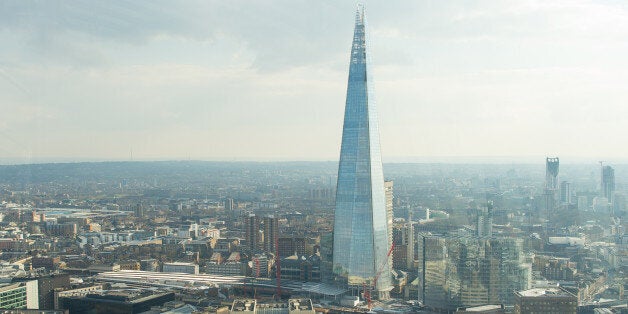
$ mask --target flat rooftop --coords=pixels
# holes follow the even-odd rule
[[[535,288],[531,289],[522,291],[518,291],[517,294],[524,297],[573,297],[573,295],[561,289],[557,288]]]

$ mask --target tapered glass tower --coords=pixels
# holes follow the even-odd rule
[[[340,159],[339,163],[335,213],[333,269],[337,281],[356,287],[367,285],[375,285],[379,298],[386,298],[392,288],[390,266],[387,261],[389,246],[385,193],[380,148],[378,123],[370,70],[369,53],[367,47],[368,37],[365,31],[366,25],[363,7],[359,7],[356,14],[354,35],[352,45]]]

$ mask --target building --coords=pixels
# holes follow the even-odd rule
[[[386,200],[380,148],[377,115],[369,67],[367,42],[366,23],[364,10],[361,6],[356,13],[354,33],[351,54],[344,122],[337,183],[334,234],[333,268],[337,284],[360,288],[365,284],[373,285],[378,274],[375,290],[379,299],[387,299],[392,288],[390,266],[387,255],[389,248],[388,223],[386,209]]]
[[[609,203],[613,204],[613,198],[615,190],[615,176],[614,169],[610,166],[603,166],[601,176],[601,195],[607,199]]]
[[[546,171],[545,188],[547,189],[556,191],[559,187],[558,183],[559,165],[559,157],[546,157]]]
[[[306,255],[307,241],[307,237],[298,237],[291,236],[287,237],[278,237],[279,257],[285,257],[295,255]]]
[[[60,308],[59,301],[59,297],[84,296],[88,294],[105,289],[102,284],[96,285],[89,285],[67,290],[59,291],[54,291],[54,308],[56,309]]]
[[[484,305],[480,306],[464,308],[458,308],[454,314],[468,313],[481,314],[501,314],[506,313],[503,305]]]
[[[255,252],[259,251],[262,238],[260,233],[261,221],[260,217],[254,214],[249,214],[244,217],[245,236],[246,244],[251,252]]]
[[[530,288],[532,271],[530,264],[525,263],[525,257],[523,253],[523,240],[511,238],[482,238],[460,235],[441,236],[429,235],[421,235],[419,242],[419,275],[420,281],[419,298],[426,306],[437,311],[453,311],[461,307],[473,307],[491,304],[513,305],[515,301],[512,291],[516,291]]]
[[[514,314],[540,313],[577,314],[578,301],[576,296],[564,290],[557,288],[536,288],[523,291],[519,291],[515,292],[515,299]]]
[[[173,262],[171,263],[164,263],[162,267],[162,271],[165,272],[179,273],[194,274],[199,274],[199,267],[197,264],[189,263]]]
[[[273,256],[270,256],[266,254],[255,254],[251,259],[250,265],[251,271],[251,276],[258,278],[263,277],[267,278],[270,277],[271,269],[274,264],[274,260]]]
[[[566,181],[562,181],[560,185],[560,200],[561,204],[570,204],[571,202],[571,194],[570,183]]]
[[[140,270],[145,271],[159,271],[160,267],[159,266],[159,261],[158,261],[155,259],[142,259],[144,260],[140,260]]]
[[[37,285],[38,303],[38,309],[55,309],[54,298],[54,291],[58,289],[65,289],[70,287],[70,277],[68,274],[58,273],[53,274],[46,274],[34,276],[30,275],[26,277],[19,277],[13,278],[13,282],[23,282],[36,281]]]
[[[235,206],[234,205],[234,199],[232,198],[226,198],[224,202],[224,208],[226,211],[230,211],[234,210]]]
[[[393,234],[394,249],[392,253],[393,263],[392,262],[393,268],[397,270],[410,271],[414,272],[414,251],[415,245],[413,227],[412,222],[394,225]]]
[[[240,255],[237,251],[230,254],[228,259],[224,260],[221,252],[214,252],[209,262],[207,262],[205,269],[205,273],[211,274],[227,276],[238,276],[245,275],[246,271],[246,264],[241,262]]]
[[[559,157],[546,157],[546,174],[544,191],[543,196],[543,209],[545,210],[546,218],[549,218],[550,213],[556,208],[558,198],[559,186],[558,180],[559,168]]]
[[[281,280],[292,280],[304,282],[306,281],[311,282],[321,282],[321,258],[317,255],[308,256],[310,257],[294,255],[292,256],[281,259]]]
[[[31,265],[33,269],[44,268],[48,270],[54,270],[58,266],[60,262],[60,258],[58,257],[40,256],[36,256],[31,259]]]
[[[493,213],[493,206],[492,202],[488,202],[486,206],[480,207],[477,212],[476,229],[477,236],[482,238],[483,237],[492,237]]]
[[[265,252],[274,254],[276,251],[276,246],[278,239],[279,234],[278,229],[278,218],[273,216],[268,216],[263,218],[263,248]]]
[[[229,313],[234,313],[243,314],[247,313],[254,314],[263,314],[267,313],[278,314],[316,314],[311,299],[289,299],[287,303],[280,301],[279,302],[261,303],[254,299],[235,299]]]
[[[71,313],[141,313],[150,310],[152,306],[162,306],[165,302],[174,301],[175,297],[175,292],[161,292],[149,290],[112,290],[108,291],[96,291],[82,295],[58,296],[59,304],[62,309],[67,309]]]
[[[51,236],[71,237],[75,237],[77,233],[77,224],[73,223],[59,223],[55,224],[52,224],[46,225],[46,232]]]
[[[38,290],[38,285],[36,280],[23,282],[6,284],[0,284],[0,309],[39,309]]]

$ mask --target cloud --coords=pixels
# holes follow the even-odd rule
[[[33,155],[52,156],[65,153],[80,156],[126,156],[131,146],[137,156],[173,156],[188,148],[192,156],[206,157],[226,151],[239,156],[336,156],[340,137],[355,3],[332,1],[100,1],[0,1],[0,109],[10,113],[0,126],[5,133],[32,148]],[[577,153],[578,145],[560,143],[565,137],[595,140],[599,152],[610,152],[619,148],[612,142],[601,139],[626,125],[624,104],[628,98],[622,85],[628,77],[628,44],[623,42],[628,34],[628,10],[620,1],[448,1],[367,2],[383,151],[386,156],[472,154],[544,153],[551,147]],[[521,144],[513,148],[494,144],[514,142]]]

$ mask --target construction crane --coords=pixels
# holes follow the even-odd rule
[[[391,246],[386,255],[386,258],[384,262],[380,267],[376,273],[372,285],[370,285],[368,291],[366,288],[366,283],[363,283],[363,286],[364,296],[367,301],[367,303],[369,311],[372,309],[371,290],[376,287],[377,283],[377,281],[381,275],[384,269],[387,265],[389,261],[391,253],[393,252],[395,246],[394,241]]]
[[[275,249],[276,267],[276,292],[277,300],[281,300],[281,269],[279,251],[278,241],[278,237],[275,237],[275,242],[274,240],[275,245]]]
[[[260,276],[260,265],[259,258],[256,258],[255,260],[256,274],[256,278],[259,278]],[[254,290],[254,299],[257,299],[257,293],[256,295],[257,289],[256,287]]]

